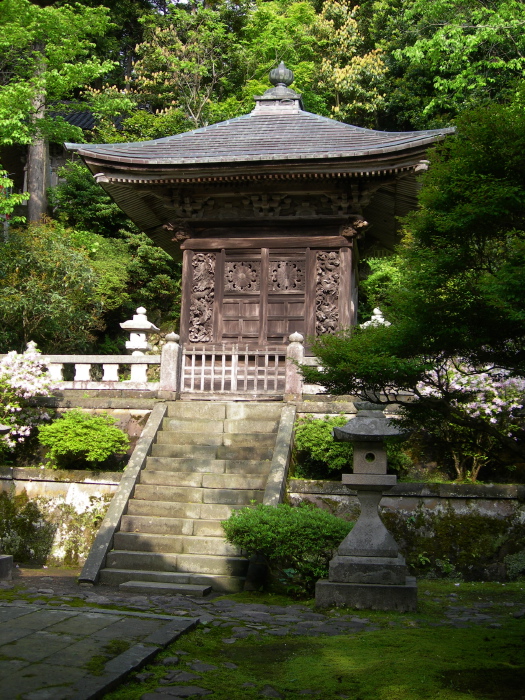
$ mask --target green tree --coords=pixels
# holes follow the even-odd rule
[[[463,110],[479,105],[489,105],[491,101],[504,99],[516,80],[523,78],[525,69],[525,5],[519,0],[488,0],[482,3],[475,0],[362,0],[358,14],[361,30],[367,39],[369,47],[382,49],[389,70],[386,91],[386,108],[380,120],[389,128],[427,128],[446,124]]]
[[[233,95],[241,63],[241,48],[239,44],[239,35],[246,13],[242,3],[236,6],[226,2],[217,2],[210,8],[204,5],[189,6],[170,6],[164,16],[146,15],[141,20],[144,31],[144,40],[135,47],[136,57],[125,86],[107,84],[102,89],[94,87],[87,91],[86,98],[100,120],[96,133],[97,140],[116,141],[151,139],[182,132],[241,113],[240,105]]]
[[[383,108],[385,103],[384,86],[384,77],[387,69],[380,49],[367,50],[365,40],[358,22],[358,7],[338,0],[325,0],[318,18],[316,30],[320,45],[323,49],[323,58],[320,65],[319,86],[325,88],[333,116],[340,120],[362,125],[373,125],[378,111]]]
[[[63,101],[71,98],[77,89],[100,77],[113,68],[113,62],[99,59],[94,53],[95,46],[93,39],[103,35],[110,23],[106,8],[90,8],[79,4],[41,7],[27,0],[3,0],[0,13],[0,144],[28,144],[28,189],[30,194],[28,214],[29,221],[39,221],[46,208],[45,182],[47,141],[83,140],[81,130],[68,124],[63,117],[56,114],[56,104],[60,103],[60,110],[64,108]]]
[[[501,381],[525,375],[525,169],[522,153],[525,146],[525,113],[518,103],[508,106],[495,105],[466,112],[458,120],[458,132],[432,153],[432,167],[426,175],[420,197],[420,209],[407,218],[404,240],[398,251],[399,267],[384,291],[382,309],[391,326],[372,326],[318,339],[313,346],[324,368],[320,382],[335,393],[357,394],[367,399],[403,402],[407,416],[413,416],[421,425],[427,411],[451,424],[494,438],[502,449],[522,460],[525,455],[524,432],[518,419],[503,429],[487,415],[474,415],[464,408],[471,398],[469,392],[459,391],[451,380],[450,363],[461,364],[466,377],[488,371],[501,372]],[[418,400],[407,399],[402,392],[411,392]],[[316,372],[304,370],[311,382]],[[420,387],[432,386],[430,393]]]
[[[14,350],[23,351],[30,340],[35,341],[43,351],[64,353],[87,350],[95,338],[95,333],[103,328],[102,309],[97,294],[97,278],[86,254],[73,248],[69,233],[57,223],[14,229],[10,233],[9,240],[1,244],[0,255],[0,347],[3,352]]]

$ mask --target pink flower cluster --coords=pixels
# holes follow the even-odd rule
[[[0,423],[11,428],[8,432],[0,437],[0,448],[14,449],[18,443],[22,443],[29,437],[33,428],[42,421],[50,420],[50,416],[42,407],[30,405],[29,400],[37,396],[48,396],[56,388],[50,378],[41,356],[34,342],[29,342],[25,352],[20,354],[14,351],[7,354],[0,362]]]

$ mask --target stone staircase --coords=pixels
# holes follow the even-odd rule
[[[234,509],[263,501],[264,491],[271,464],[283,404],[276,402],[251,402],[177,401],[169,404],[167,413],[134,492],[106,560],[106,567],[100,571],[100,582],[118,586],[123,590],[161,594],[174,593],[204,595],[212,589],[227,592],[242,591],[248,563],[236,548],[226,542],[220,520],[227,519]]]

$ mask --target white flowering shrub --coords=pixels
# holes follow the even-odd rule
[[[425,379],[417,385],[415,393],[425,408],[419,417],[419,431],[438,438],[447,446],[452,457],[457,478],[475,481],[483,465],[488,463],[502,446],[516,444],[523,440],[524,433],[523,418],[519,415],[525,404],[525,378],[511,375],[507,370],[489,366],[475,367],[462,360],[448,360],[427,373]],[[433,400],[435,407],[446,404],[449,408],[447,412],[432,413]],[[417,416],[417,406],[411,411]]]
[[[29,342],[25,353],[10,352],[0,360],[0,423],[4,428],[0,437],[0,453],[11,451],[28,439],[36,426],[52,418],[45,408],[30,404],[30,399],[39,396],[49,396],[55,388],[40,355],[35,343]]]
[[[422,397],[449,398],[452,407],[460,407],[470,417],[484,419],[506,431],[508,437],[513,437],[513,428],[516,427],[514,417],[515,412],[523,408],[525,401],[525,378],[513,376],[506,370],[492,367],[475,368],[461,361],[449,361],[439,369],[428,373],[426,381],[418,384],[417,388],[418,394]]]

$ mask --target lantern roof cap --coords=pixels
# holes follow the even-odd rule
[[[382,405],[373,404],[368,402],[354,402],[358,411],[357,416],[341,427],[333,427],[333,436],[335,441],[356,442],[382,442],[385,438],[404,435],[404,431],[397,426],[393,421],[385,416]]]

